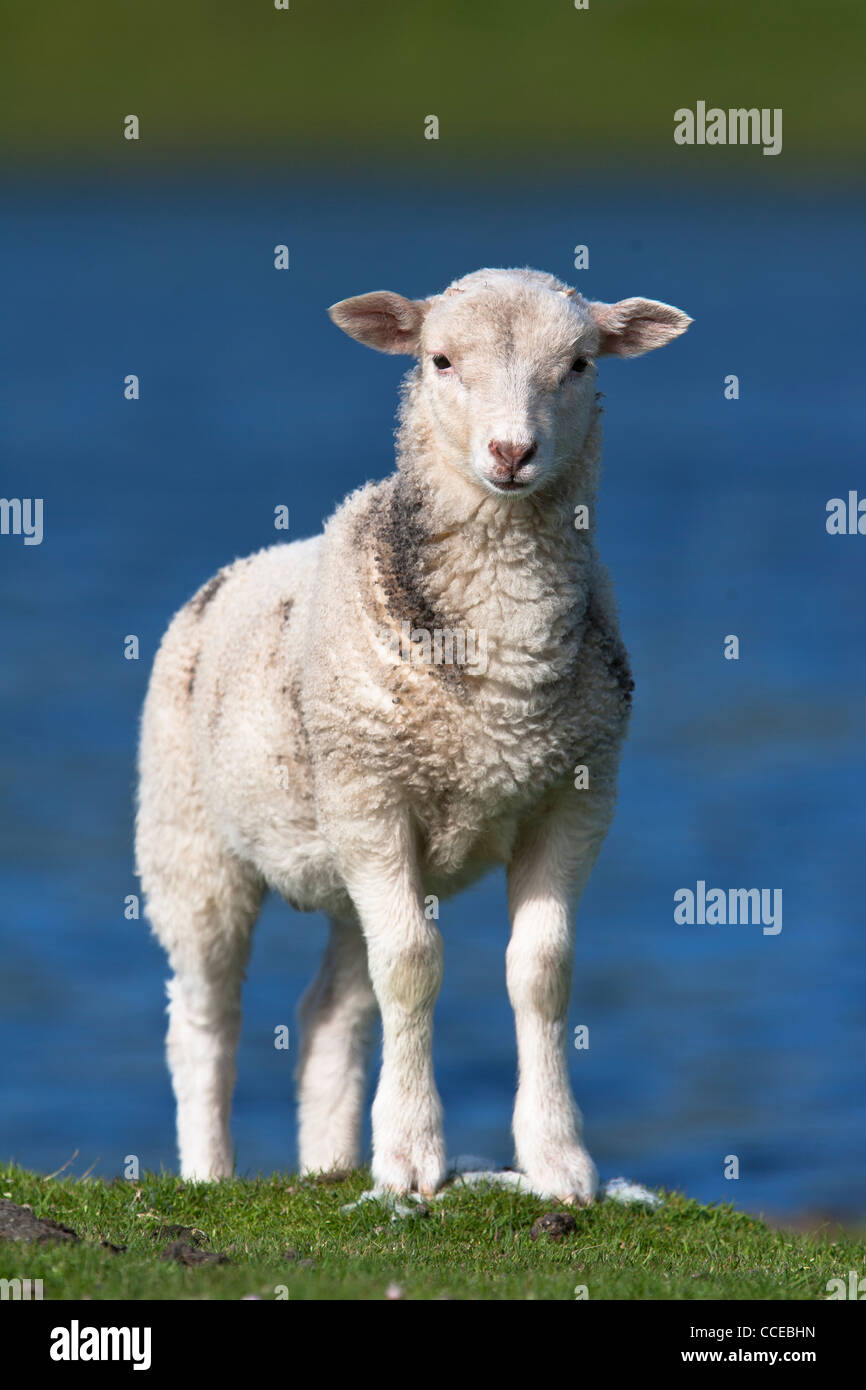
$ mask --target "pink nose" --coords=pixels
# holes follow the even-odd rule
[[[537,445],[534,441],[528,445],[517,444],[507,441],[492,439],[489,443],[488,448],[498,466],[496,471],[506,473],[513,478],[522,465],[529,461],[536,452]]]

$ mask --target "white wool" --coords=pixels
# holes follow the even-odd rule
[[[174,618],[156,657],[142,720],[136,853],[149,915],[171,963],[168,1054],[177,1102],[181,1169],[186,1178],[219,1178],[233,1171],[229,1119],[244,972],[263,892],[271,886],[299,909],[328,913],[332,931],[322,967],[300,1006],[303,1037],[298,1066],[301,1166],[311,1172],[358,1164],[367,1053],[377,1012],[383,1026],[383,1065],[373,1109],[373,1180],[391,1192],[433,1192],[446,1177],[441,1108],[432,1072],[432,1017],[442,971],[442,940],[430,902],[443,900],[497,865],[507,868],[512,931],[506,959],[507,988],[515,1013],[519,1062],[514,1131],[517,1160],[531,1191],[580,1202],[592,1198],[597,1182],[569,1085],[566,1047],[575,909],[613,815],[618,759],[628,720],[631,682],[609,579],[597,556],[594,534],[601,433],[595,383],[595,356],[643,352],[682,332],[689,320],[677,310],[642,299],[595,305],[537,271],[485,271],[466,277],[445,294],[417,302],[381,292],[334,305],[333,320],[363,343],[419,358],[403,388],[396,473],[349,496],[319,537],[266,550],[222,569]],[[577,765],[589,768],[589,787],[574,785]],[[577,506],[588,508],[588,528],[573,524]]]

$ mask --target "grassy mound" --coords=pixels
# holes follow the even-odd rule
[[[572,1212],[575,1226],[559,1235],[532,1226],[556,1205],[496,1187],[456,1187],[411,1215],[394,1215],[377,1201],[344,1211],[371,1184],[368,1171],[329,1181],[280,1176],[196,1186],[167,1175],[146,1175],[137,1182],[45,1178],[11,1165],[0,1168],[0,1279],[42,1279],[44,1299],[382,1299],[387,1297],[413,1299],[824,1299],[828,1280],[864,1266],[866,1243],[855,1236],[808,1235],[776,1230],[728,1206],[705,1207],[674,1193],[656,1209],[611,1202]],[[33,1217],[70,1229],[68,1234],[47,1228]]]

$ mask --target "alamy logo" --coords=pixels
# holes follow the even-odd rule
[[[776,935],[782,931],[782,889],[734,888],[727,890],[716,888],[707,889],[705,880],[698,880],[695,889],[681,888],[674,892],[674,921],[679,924],[735,925],[762,924],[764,935]]]
[[[840,498],[831,498],[826,504],[827,517],[826,522],[826,531],[832,535],[866,535],[866,498],[860,499],[856,490],[849,490],[847,500]]]
[[[866,1300],[866,1278],[859,1278],[857,1272],[852,1270],[848,1272],[847,1288],[845,1281],[841,1278],[831,1278],[825,1285],[828,1301],[849,1299],[860,1301]]]
[[[17,498],[0,498],[0,535],[23,535],[25,545],[40,545],[43,538],[43,499]]]
[[[148,1370],[151,1365],[151,1327],[81,1327],[78,1320],[73,1319],[69,1327],[57,1326],[51,1332],[50,1358],[56,1361],[124,1361],[133,1362],[133,1370]]]
[[[763,145],[763,155],[778,155],[782,149],[782,122],[783,112],[781,108],[707,108],[705,101],[698,101],[694,111],[689,108],[678,108],[674,114],[674,141],[679,145],[748,145]]]
[[[381,630],[380,639],[392,655],[405,662],[415,665],[455,665],[467,668],[470,674],[485,674],[487,667],[487,634],[485,630],[454,628],[432,629],[416,628],[407,620],[402,620],[399,632],[387,627]]]
[[[44,1296],[43,1279],[36,1280],[16,1278],[8,1279],[2,1278],[0,1282],[0,1301],[10,1300],[15,1301],[42,1301]]]

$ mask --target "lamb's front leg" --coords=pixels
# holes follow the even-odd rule
[[[590,793],[572,790],[524,830],[516,844],[508,872],[512,933],[506,956],[507,987],[515,1016],[519,1065],[519,1079],[513,1122],[517,1161],[531,1189],[537,1194],[570,1202],[590,1202],[597,1188],[597,1171],[581,1140],[581,1117],[571,1090],[567,1061],[567,1016],[571,985],[573,953],[573,915],[606,833],[612,810],[610,798],[588,800]],[[585,797],[583,804],[571,799]]]
[[[382,1017],[383,1035],[382,1069],[372,1111],[373,1147],[373,1175],[376,1186],[399,1192],[417,1191],[431,1195],[443,1182],[446,1167],[441,1105],[434,1079],[432,1053],[433,1009],[442,979],[442,943],[437,927],[424,916],[411,839],[406,828],[397,828],[389,844],[364,856],[365,862],[347,874],[347,882],[366,936],[370,977]]]

